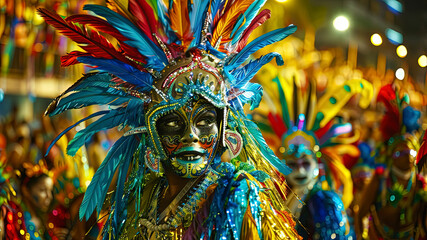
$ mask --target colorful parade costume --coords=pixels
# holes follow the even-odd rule
[[[46,113],[54,116],[66,110],[93,105],[109,105],[110,109],[95,113],[73,125],[69,129],[86,120],[95,117],[101,117],[86,128],[78,132],[68,146],[68,154],[73,155],[95,132],[116,127],[127,131],[112,147],[90,183],[80,209],[80,217],[89,217],[95,209],[100,212],[115,172],[119,172],[115,190],[104,203],[111,206],[104,232],[104,239],[265,239],[298,238],[291,218],[284,210],[284,203],[280,194],[274,187],[279,177],[278,172],[285,174],[291,172],[274,154],[265,142],[257,126],[244,115],[243,106],[249,102],[252,108],[258,107],[262,94],[261,85],[248,82],[262,66],[275,58],[278,64],[284,64],[278,53],[271,53],[242,66],[251,54],[265,46],[281,40],[296,30],[294,26],[275,30],[263,35],[247,44],[251,32],[270,17],[270,10],[264,10],[257,14],[265,1],[170,1],[168,7],[161,1],[130,0],[127,7],[121,1],[110,1],[110,8],[97,5],[87,5],[83,8],[96,15],[75,15],[62,19],[59,15],[45,9],[38,9],[45,20],[81,46],[84,51],[73,51],[62,58],[62,64],[66,66],[78,63],[86,64],[99,71],[87,74],[52,102]],[[170,181],[171,177],[187,183],[168,205],[164,203],[174,183]],[[115,48],[100,32],[104,33],[120,44]],[[232,161],[221,161],[221,157],[227,148]],[[173,135],[175,130],[182,133]]]
[[[376,155],[376,170],[371,182],[366,188],[360,204],[360,218],[370,212],[371,220],[369,228],[369,236],[373,239],[426,239],[426,234],[425,225],[426,217],[425,213],[427,200],[426,187],[426,182],[423,176],[418,174],[423,165],[421,160],[416,161],[417,152],[420,148],[419,137],[417,132],[419,128],[418,120],[420,116],[420,112],[409,106],[405,106],[405,102],[409,104],[409,97],[407,94],[400,98],[399,91],[391,85],[387,85],[382,87],[378,94],[377,101],[383,103],[386,107],[386,112],[381,122],[380,131],[382,132],[384,143],[379,146]],[[420,150],[419,159],[421,159],[424,153]]]
[[[344,86],[330,89],[317,101],[315,81],[299,82],[294,79],[287,79],[278,74],[272,67],[267,74],[277,77],[273,80],[278,88],[270,87],[270,93],[278,90],[278,94],[270,95],[269,107],[271,111],[267,115],[254,113],[254,118],[259,121],[267,136],[273,135],[271,141],[275,141],[280,144],[277,153],[286,160],[287,165],[293,169],[292,173],[288,175],[286,179],[291,188],[287,198],[287,205],[296,218],[298,233],[305,239],[347,239],[348,227],[346,209],[352,201],[352,183],[350,173],[342,163],[342,154],[359,155],[359,150],[350,143],[357,141],[357,136],[347,137],[339,136],[352,131],[351,124],[336,122],[334,117],[354,94],[359,93],[364,97],[360,99],[360,104],[363,108],[368,106],[373,93],[371,84],[361,79],[348,80]],[[267,80],[261,74],[258,78],[261,82]],[[278,96],[276,100],[273,96]]]

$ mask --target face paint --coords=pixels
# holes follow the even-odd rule
[[[315,180],[319,172],[318,165],[315,158],[311,155],[305,155],[305,154],[298,158],[292,155],[286,158],[286,164],[293,170],[286,178],[292,187],[306,187]]]
[[[179,176],[186,178],[194,178],[203,174],[208,167],[214,155],[218,137],[218,116],[215,107],[203,99],[195,101],[193,101],[179,109],[164,116],[158,121],[157,128],[164,149],[168,157],[167,159],[163,160],[164,167],[169,169]]]

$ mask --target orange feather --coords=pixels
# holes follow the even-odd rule
[[[212,46],[217,45],[217,42],[220,38],[222,36],[221,40],[221,44],[231,41],[230,36],[237,18],[246,11],[249,6],[253,3],[253,0],[242,0],[234,2],[231,6],[218,21],[214,29],[211,42]]]
[[[192,39],[192,34],[190,30],[190,27],[189,14],[187,6],[186,7],[187,1],[185,0],[180,0],[176,1],[173,1],[172,10],[171,8],[170,15],[171,27],[175,32],[177,36],[181,41],[183,43],[181,43],[184,48],[187,48],[190,43],[191,43]]]

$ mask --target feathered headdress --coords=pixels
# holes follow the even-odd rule
[[[380,124],[380,130],[382,134],[383,141],[389,141],[392,137],[396,137],[404,135],[406,133],[412,133],[420,128],[418,121],[422,114],[408,105],[410,100],[408,95],[405,93],[401,99],[399,95],[398,89],[393,87],[391,83],[382,87],[379,92],[377,98],[377,102],[383,103],[386,109],[383,117]]]
[[[408,95],[404,93],[403,97],[400,97],[398,88],[395,88],[391,83],[382,87],[379,92],[377,98],[377,102],[383,103],[385,107],[385,112],[380,124],[380,129],[384,143],[383,147],[385,147],[386,153],[381,155],[380,161],[389,159],[392,153],[394,147],[398,142],[406,141],[412,150],[417,151],[420,149],[421,153],[418,154],[416,163],[420,162],[423,155],[423,148],[420,148],[420,142],[418,138],[418,131],[420,128],[419,120],[421,116],[421,112],[409,106],[410,99]],[[420,169],[423,165],[422,163],[419,167]]]
[[[258,12],[266,0],[206,1],[169,1],[167,5],[163,1],[139,0],[129,0],[126,7],[122,1],[110,1],[110,8],[97,5],[85,5],[83,9],[91,12],[91,15],[79,14],[63,18],[54,12],[44,9],[37,10],[45,20],[80,46],[83,51],[72,51],[61,58],[63,67],[81,63],[94,67],[97,72],[87,74],[54,100],[45,113],[53,116],[67,110],[85,107],[91,105],[110,105],[109,110],[97,112],[81,120],[61,133],[54,142],[66,132],[81,122],[96,117],[101,117],[86,128],[78,132],[68,146],[68,154],[72,155],[96,132],[118,126],[129,130],[114,144],[88,187],[80,211],[80,217],[89,217],[95,209],[100,210],[115,171],[119,169],[116,192],[113,198],[114,215],[111,219],[117,224],[122,219],[126,197],[122,197],[129,167],[132,166],[132,181],[126,189],[134,188],[137,193],[142,191],[145,171],[159,171],[159,160],[165,155],[154,126],[157,119],[184,104],[195,95],[202,96],[216,107],[224,110],[222,139],[234,157],[244,153],[252,163],[264,171],[270,164],[285,174],[289,172],[268,147],[255,124],[245,117],[242,106],[249,102],[253,108],[259,104],[262,94],[261,85],[248,82],[262,66],[275,58],[278,64],[284,64],[278,53],[270,53],[244,64],[251,54],[267,45],[280,41],[297,30],[293,25],[269,32],[248,43],[248,39],[253,30],[270,18],[270,10]],[[114,39],[115,46],[109,39]]]
[[[337,114],[351,98],[354,95],[358,93],[361,95],[359,102],[360,107],[365,108],[368,106],[373,95],[373,89],[371,84],[365,80],[361,79],[353,79],[346,81],[344,85],[329,89],[326,92],[321,98],[317,99],[315,82],[308,80],[305,82],[298,82],[294,79],[287,79],[278,74],[276,69],[273,66],[268,74],[271,76],[277,76],[273,80],[277,86],[278,99],[269,103],[271,112],[269,112],[267,118],[270,126],[275,135],[280,142],[279,154],[283,156],[290,155],[295,155],[299,158],[303,154],[313,155],[323,160],[327,167],[326,179],[333,189],[338,189],[339,186],[344,185],[343,194],[343,201],[346,207],[351,203],[352,193],[351,175],[349,171],[342,163],[341,155],[348,154],[357,157],[359,152],[356,146],[350,144],[358,140],[358,136],[348,137],[341,137],[339,136],[351,132],[352,128],[351,123],[340,123],[333,120]],[[267,80],[264,76],[257,77],[261,82]]]

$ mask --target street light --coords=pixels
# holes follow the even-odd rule
[[[339,16],[335,18],[333,22],[333,26],[334,26],[336,30],[340,31],[344,31],[348,29],[350,24],[349,25],[349,20],[344,16]]]
[[[377,33],[376,33],[372,35],[371,38],[371,43],[375,46],[380,46],[382,43],[382,37]]]
[[[426,67],[427,65],[427,57],[426,55],[422,55],[418,58],[418,62],[419,66],[424,67]]]
[[[276,0],[276,2],[283,3],[289,1],[287,0]]]
[[[399,45],[396,49],[396,51],[397,55],[401,58],[403,58],[407,56],[407,50],[405,46],[403,45]]]
[[[403,68],[400,68],[396,70],[395,75],[397,79],[402,80],[403,80],[405,76],[405,72]]]

